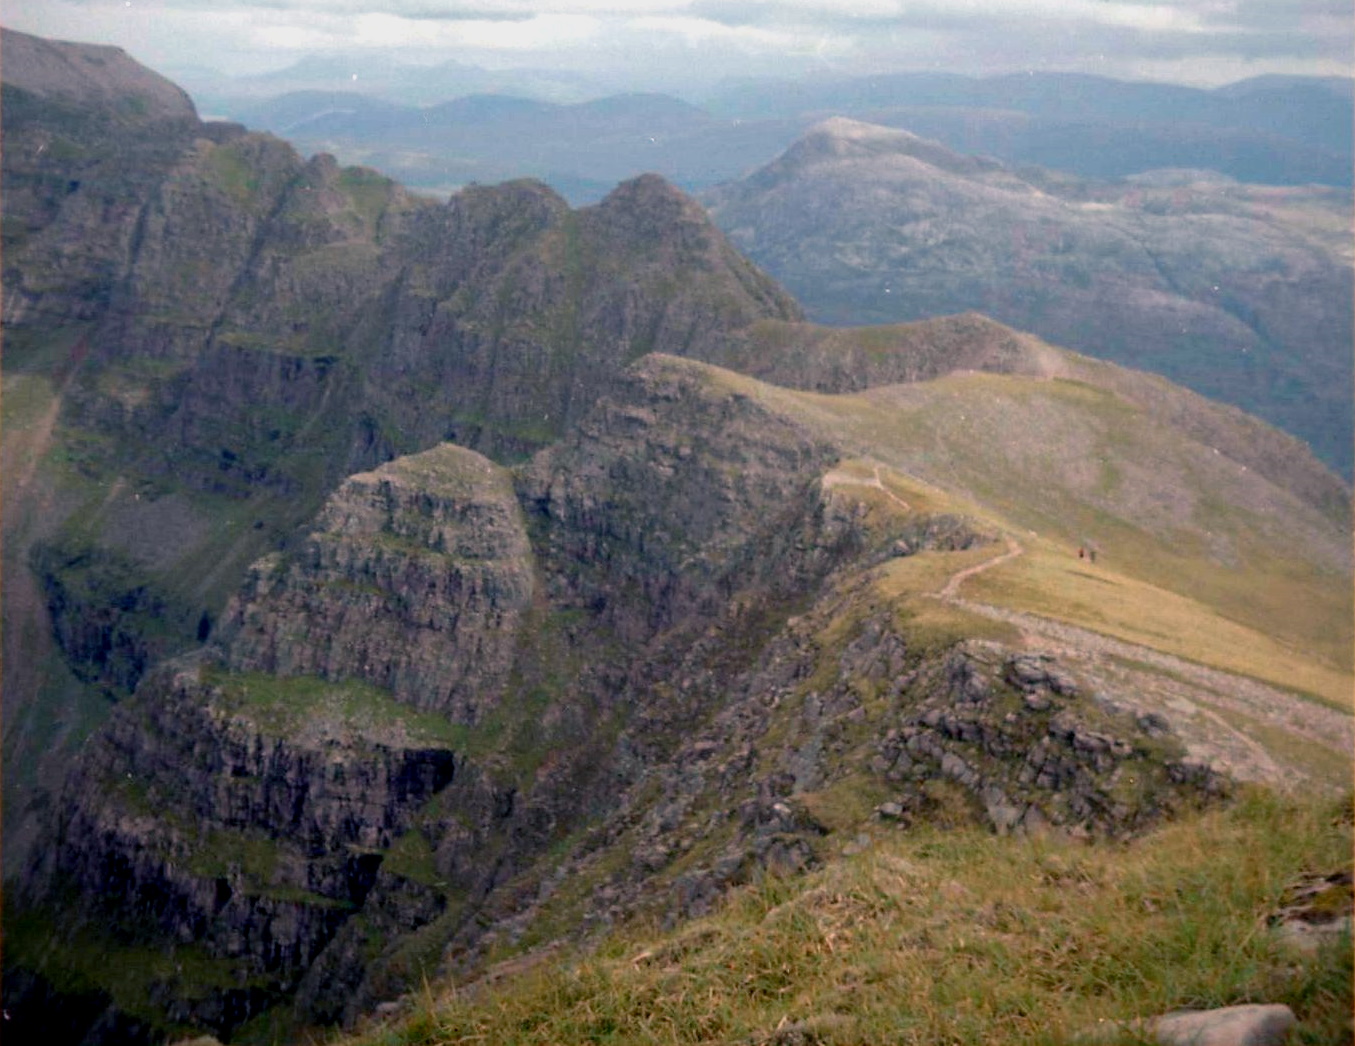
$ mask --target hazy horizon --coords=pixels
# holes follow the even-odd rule
[[[2,21],[9,28],[53,38],[121,47],[144,64],[167,74],[239,77],[281,71],[308,57],[339,58],[353,67],[349,78],[359,90],[365,73],[396,65],[433,65],[454,61],[490,70],[543,70],[586,77],[602,90],[660,90],[689,94],[740,77],[828,77],[915,72],[946,72],[977,76],[1022,72],[1078,72],[1122,79],[1216,86],[1260,75],[1350,76],[1355,42],[1355,13],[1344,0],[985,0],[915,3],[896,0],[530,0],[236,0],[208,5],[199,0],[9,0]]]

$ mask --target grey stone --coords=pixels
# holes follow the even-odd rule
[[[1153,1036],[1164,1046],[1281,1046],[1297,1020],[1289,1006],[1252,1004],[1235,1006],[1206,1011],[1173,1013],[1159,1018],[1153,1025]]]
[[[1202,1011],[1179,1011],[1155,1018],[1128,1022],[1107,1022],[1079,1038],[1084,1042],[1115,1043],[1148,1039],[1163,1046],[1282,1046],[1297,1020],[1289,1006],[1278,1004],[1247,1004]]]
[[[987,813],[996,830],[1003,835],[1007,834],[1020,823],[1023,815],[1022,810],[1007,804],[999,803],[987,807]]]

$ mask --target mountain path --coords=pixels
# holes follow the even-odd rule
[[[863,486],[877,489],[904,511],[912,511],[910,505],[886,486],[882,478],[880,465],[873,464],[873,477],[868,479],[859,477],[838,469],[825,473],[820,480],[825,490],[840,486],[848,485]]]
[[[1083,678],[1099,696],[1139,713],[1154,712],[1167,718],[1184,742],[1190,755],[1242,780],[1261,781],[1295,788],[1316,784],[1311,770],[1260,741],[1280,730],[1301,746],[1318,746],[1330,756],[1346,760],[1355,746],[1355,722],[1351,715],[1255,679],[1193,662],[1157,649],[1035,614],[966,599],[958,594],[964,581],[1018,557],[1024,550],[1014,538],[1006,536],[1006,552],[953,574],[935,597],[975,614],[1016,626],[1026,646],[1055,655]]]
[[[965,581],[979,574],[994,568],[1023,554],[1025,549],[1009,535],[1006,539],[1007,551],[993,558],[976,565],[960,570],[951,576],[942,590],[937,594],[939,598],[956,603],[965,603],[958,596],[959,587]]]

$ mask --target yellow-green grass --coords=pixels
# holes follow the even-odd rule
[[[1112,569],[1077,558],[1073,550],[1052,540],[1025,538],[1025,554],[967,580],[960,594],[969,599],[1027,611],[1084,627],[1194,661],[1258,679],[1313,696],[1338,709],[1350,710],[1355,683],[1350,674],[1273,636],[1228,618],[1206,604]]]
[[[1039,535],[1017,528],[969,500],[864,460],[851,460],[837,467],[833,485],[870,505],[874,513],[905,513],[901,505],[872,485],[875,479],[915,512],[960,512],[994,533],[1015,534],[1023,554],[965,580],[958,593],[962,598],[1041,615],[1319,698],[1337,709],[1350,710],[1355,682],[1349,668],[1348,599],[1344,591],[1311,575],[1304,584],[1302,568],[1272,558],[1269,570],[1227,568],[1177,552],[1125,526],[1110,564],[1103,552],[1096,563],[1078,557],[1075,539],[1067,534]],[[955,573],[1002,555],[1005,546],[989,545],[957,553],[926,553],[890,562],[882,572],[876,587],[882,595],[907,602],[908,612],[973,628],[980,619],[939,602],[913,599],[919,593],[938,593]],[[1147,564],[1152,575],[1171,574],[1177,580],[1176,591],[1121,568]],[[1251,599],[1251,613],[1237,621],[1226,613],[1243,599]]]
[[[869,848],[800,878],[767,878],[731,894],[713,915],[663,934],[635,925],[614,934],[589,955],[558,954],[459,992],[429,993],[419,1013],[394,1026],[372,1029],[358,1039],[362,1046],[581,1043],[1060,1043],[1110,1020],[1131,1020],[1176,1009],[1258,1002],[1286,1002],[1300,1018],[1293,1044],[1349,1042],[1351,1001],[1350,938],[1309,958],[1287,953],[1266,928],[1288,885],[1305,873],[1327,874],[1350,866],[1349,799],[1340,814],[1330,805],[1281,801],[1258,791],[1230,809],[1196,816],[1126,844],[1079,844],[1047,838],[996,838],[981,831],[925,829],[879,837]]]
[[[397,743],[456,746],[463,746],[468,728],[448,722],[443,716],[399,704],[382,688],[355,680],[333,682],[312,676],[276,676],[263,673],[230,672],[213,664],[199,667],[200,681],[217,689],[226,708],[253,721],[270,733],[286,736],[309,727],[378,739],[387,743],[394,737]]]
[[[1294,502],[1292,518],[1266,499],[1244,475],[1168,433],[1111,392],[1078,382],[985,374],[962,374],[920,385],[838,396],[793,392],[735,378],[738,390],[822,433],[858,449],[864,460],[881,464],[882,482],[917,511],[957,511],[1018,539],[1026,554],[966,583],[962,595],[1067,621],[1194,660],[1317,696],[1343,710],[1352,707],[1355,625],[1350,574],[1324,560],[1330,551],[1307,546],[1304,535],[1325,533],[1315,514]],[[1146,464],[1175,472],[1183,490],[1182,505],[1152,505],[1151,488],[1126,486],[1125,471]],[[885,499],[868,487],[874,467],[854,460],[838,468],[858,497],[877,505]],[[1099,548],[1096,566],[1075,556],[1084,541]]]

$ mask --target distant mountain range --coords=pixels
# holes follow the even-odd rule
[[[611,95],[599,87],[556,92],[505,76],[472,76],[459,66],[452,80],[435,70],[417,79],[419,94],[389,87],[395,74],[340,74],[352,64],[327,62],[237,83],[239,93],[201,93],[201,110],[286,136],[305,152],[330,151],[346,162],[371,164],[415,187],[446,189],[471,181],[489,182],[525,176],[545,179],[575,203],[596,201],[618,179],[653,170],[692,192],[741,176],[771,159],[823,117],[843,116],[910,130],[964,152],[991,156],[1012,165],[1053,167],[1090,177],[1113,178],[1161,168],[1207,168],[1257,184],[1352,184],[1352,93],[1348,80],[1263,77],[1211,90],[1062,74],[976,79],[954,75],[920,74],[838,80],[737,83],[688,103],[659,93]]]
[[[308,55],[290,66],[264,73],[229,76],[210,68],[193,67],[171,70],[175,80],[191,92],[205,114],[233,112],[238,106],[292,92],[351,90],[396,104],[415,107],[440,103],[469,94],[496,93],[563,103],[582,101],[616,92],[621,86],[604,79],[565,70],[525,69],[492,70],[451,59],[431,65],[410,65],[386,55]]]
[[[393,175],[412,187],[448,191],[471,182],[486,184],[527,176],[543,179],[575,203],[598,201],[617,181],[655,171],[686,187],[709,186],[745,172],[753,162],[777,154],[801,130],[801,122],[776,120],[742,123],[717,119],[695,106],[664,94],[615,95],[568,105],[495,94],[477,94],[423,108],[400,107],[348,92],[308,92],[286,95],[237,109],[232,116],[251,127],[271,131],[294,142],[304,152],[330,152],[345,162],[370,165]]]

